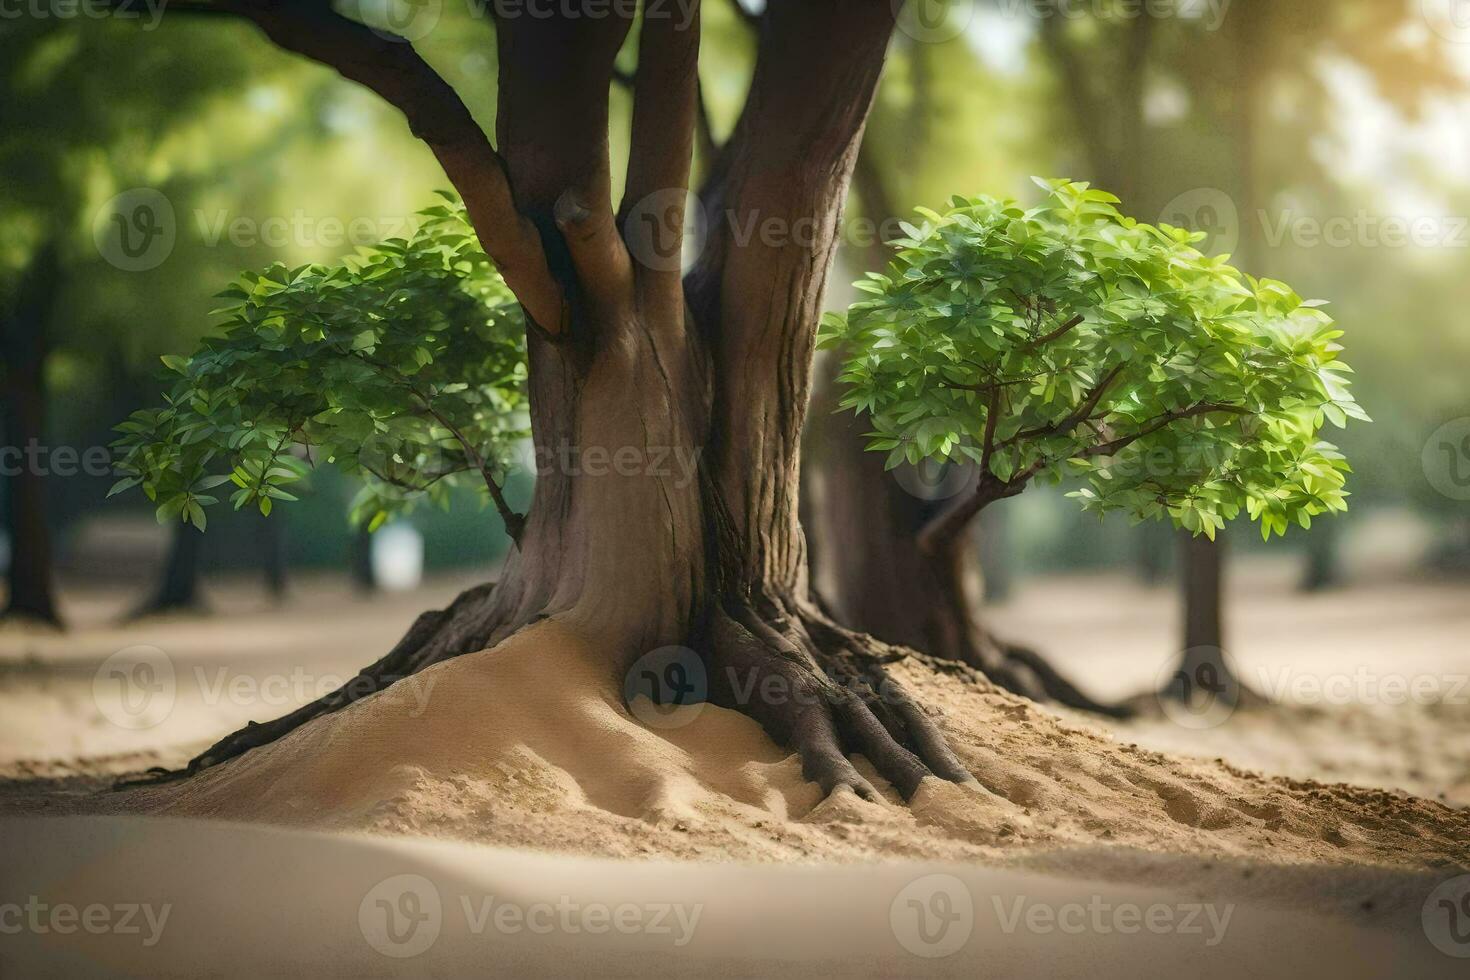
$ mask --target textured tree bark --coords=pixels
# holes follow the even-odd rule
[[[4,312],[0,333],[0,358],[3,362],[5,391],[5,444],[19,453],[11,462],[6,491],[6,520],[10,546],[7,603],[0,617],[24,618],[60,627],[61,623],[54,598],[51,538],[47,520],[45,477],[33,463],[29,447],[43,445],[45,404],[44,374],[48,326],[60,289],[59,257],[54,243],[41,246],[23,277],[11,309]]]
[[[712,701],[746,712],[802,757],[805,773],[827,791],[876,792],[847,758],[859,751],[906,797],[926,775],[973,783],[929,719],[883,672],[898,650],[835,624],[812,598],[798,507],[799,442],[806,411],[815,334],[844,195],[895,15],[887,0],[773,0],[762,15],[756,67],[745,111],[700,192],[711,234],[686,281],[677,259],[696,123],[698,34],[665,16],[642,19],[632,138],[623,205],[613,212],[607,147],[608,93],[615,57],[632,24],[617,11],[607,18],[510,18],[497,22],[500,76],[496,155],[440,129],[436,148],[456,181],[503,183],[511,189],[515,222],[497,222],[498,206],[472,219],[491,256],[508,254],[503,235],[538,242],[540,258],[506,276],[529,315],[530,408],[539,475],[520,541],[496,586],[471,589],[446,610],[423,614],[397,647],[350,685],[282,719],[236,732],[194,760],[184,774],[225,761],[430,664],[493,646],[526,625],[549,617],[596,640],[617,675],[654,648],[684,644],[698,653]],[[372,86],[413,111],[421,86],[404,95],[399,80]],[[741,237],[752,222],[779,221],[784,234]],[[668,465],[671,459],[696,462],[691,473]],[[371,78],[354,57],[337,60]]]

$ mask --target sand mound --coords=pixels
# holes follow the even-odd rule
[[[801,777],[800,764],[743,715],[707,705],[689,709],[677,724],[645,725],[623,705],[619,683],[592,642],[549,620],[524,630],[497,648],[444,663],[237,760],[183,783],[110,795],[96,805],[107,809],[238,819],[320,828],[406,833],[593,854],[791,860],[901,856],[956,859],[1015,856],[1017,847],[1121,845],[1145,850],[1230,855],[1288,863],[1355,862],[1421,867],[1470,866],[1470,813],[1390,791],[1263,777],[1222,763],[1168,756],[1124,744],[1002,692],[904,663],[894,675],[937,712],[958,754],[986,789],[980,792],[932,780],[907,807],[860,759],[859,767],[889,798],[869,804],[846,792],[827,799]]]

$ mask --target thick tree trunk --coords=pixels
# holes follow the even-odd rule
[[[41,247],[23,278],[12,308],[3,312],[4,322],[0,329],[0,357],[3,361],[5,392],[4,430],[7,455],[6,520],[10,546],[7,604],[0,616],[30,619],[56,626],[61,625],[54,597],[51,541],[46,512],[45,476],[31,450],[44,444],[45,387],[44,382],[48,325],[60,288],[59,258],[53,244]]]
[[[177,612],[199,612],[206,606],[200,589],[200,562],[204,535],[195,528],[180,522],[173,527],[169,553],[157,588],[153,595],[129,616],[134,619]]]
[[[531,418],[540,471],[523,531],[497,585],[467,591],[448,610],[424,614],[394,650],[346,687],[280,720],[239,731],[202,754],[185,773],[219,763],[438,661],[491,647],[531,623],[551,618],[607,650],[609,676],[624,676],[639,657],[674,644],[692,648],[712,701],[746,712],[801,756],[805,773],[829,792],[843,786],[869,798],[877,792],[847,758],[859,751],[907,798],[926,775],[973,783],[929,718],[883,672],[898,651],[834,624],[811,598],[796,481],[815,334],[846,186],[895,15],[887,0],[775,0],[762,16],[758,57],[746,108],[701,195],[711,221],[710,239],[686,284],[660,233],[681,227],[697,111],[697,33],[664,16],[643,18],[631,150],[622,215],[613,217],[607,155],[608,85],[630,22],[613,18],[510,18],[497,23],[500,71],[497,157],[462,137],[455,119],[410,117],[462,190],[510,185],[515,199],[511,216],[495,196],[464,194],[477,228],[533,322],[529,337]],[[770,218],[784,223],[785,235],[744,240],[741,231]],[[417,97],[364,72],[382,90],[416,104]],[[535,250],[507,246],[506,235],[536,241]],[[385,58],[404,55],[356,35]],[[307,43],[283,30],[280,43]]]

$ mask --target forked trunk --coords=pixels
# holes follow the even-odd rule
[[[615,59],[632,24],[624,18],[506,18],[497,22],[500,81],[495,154],[411,52],[332,21],[353,43],[340,52],[323,24],[310,36],[289,30],[292,12],[273,12],[263,24],[278,42],[321,56],[403,105],[462,193],[477,231],[528,314],[531,418],[539,478],[517,547],[496,586],[470,590],[443,611],[423,615],[395,649],[354,683],[280,720],[238,731],[192,762],[188,773],[228,759],[430,664],[492,646],[531,623],[548,618],[596,643],[611,677],[622,677],[635,660],[661,647],[686,646],[711,700],[746,712],[801,755],[807,776],[829,791],[845,786],[867,797],[877,792],[847,758],[859,751],[906,797],[927,774],[972,783],[928,716],[886,677],[882,665],[898,653],[832,622],[811,599],[797,494],[799,455],[816,330],[846,187],[895,16],[887,0],[779,0],[765,10],[747,107],[700,194],[710,235],[687,282],[678,262],[697,111],[698,28],[647,8],[642,23],[624,204],[613,213],[607,148],[608,94]],[[400,63],[397,76],[375,74],[357,58],[358,45]],[[779,236],[743,234],[776,221]]]

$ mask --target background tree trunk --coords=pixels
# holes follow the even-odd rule
[[[57,246],[48,242],[38,250],[22,278],[12,309],[6,312],[0,334],[0,354],[4,368],[6,445],[19,450],[7,479],[6,518],[10,549],[7,603],[2,615],[26,618],[61,626],[54,596],[51,537],[47,519],[45,476],[38,468],[39,457],[32,458],[31,448],[44,445],[45,390],[44,379],[49,323],[59,296],[61,274]]]
[[[372,560],[372,534],[365,529],[360,528],[354,530],[349,541],[348,561],[350,580],[358,591],[368,594],[376,592],[378,585]]]
[[[1257,172],[1256,145],[1262,84],[1260,67],[1265,61],[1261,47],[1268,40],[1261,21],[1267,15],[1261,3],[1241,2],[1230,22],[1236,79],[1232,114],[1239,156],[1236,171],[1239,176],[1236,204],[1239,218],[1239,241],[1234,257],[1235,264],[1246,272],[1261,272],[1253,266],[1261,257],[1259,177]],[[1199,659],[1194,651],[1213,650],[1221,677],[1233,677],[1224,653],[1222,571],[1224,532],[1213,543],[1202,536],[1184,542],[1182,588],[1184,634],[1181,670],[1191,672],[1190,661]]]
[[[1306,560],[1299,588],[1305,592],[1318,592],[1337,586],[1342,580],[1340,549],[1340,532],[1337,520],[1315,522],[1306,542]]]
[[[288,587],[288,562],[287,536],[281,521],[265,519],[262,523],[260,540],[262,551],[262,567],[266,589],[272,600],[278,603],[284,601]]]
[[[1033,652],[999,640],[983,625],[981,559],[975,524],[938,555],[925,554],[918,543],[919,531],[957,494],[968,492],[972,479],[965,468],[908,467],[886,472],[884,455],[866,451],[868,421],[838,408],[838,356],[818,358],[819,376],[804,444],[810,456],[801,480],[805,528],[815,542],[811,564],[819,588],[841,622],[883,640],[981,670],[995,683],[1034,699],[1106,714],[1127,713],[1127,709],[1105,706],[1081,693]],[[853,187],[869,221],[880,229],[893,226],[900,210],[874,150],[883,130],[870,130],[854,165]],[[900,128],[910,144],[925,137],[927,47],[919,43],[911,52],[916,93]],[[890,255],[886,242],[874,240],[867,248],[850,250],[867,269],[882,270]],[[1005,558],[991,550],[992,563],[1003,566]],[[992,524],[999,512],[992,508],[983,524]]]
[[[194,527],[178,522],[173,527],[168,556],[156,592],[129,616],[134,619],[175,612],[196,612],[205,609],[205,604],[200,588],[200,562],[204,535]]]

